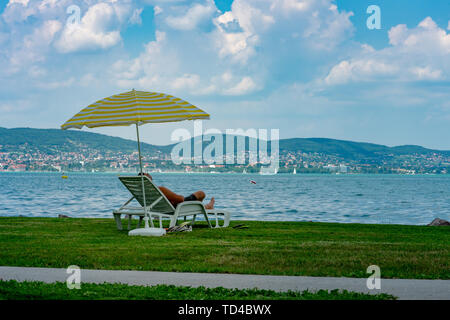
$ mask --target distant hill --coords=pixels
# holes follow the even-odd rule
[[[96,150],[103,152],[116,152],[131,153],[137,151],[137,146],[136,141],[90,132],[74,130],[46,129],[20,128],[7,129],[0,127],[0,150],[9,151],[13,151],[26,145],[29,149],[37,149],[50,154],[57,151],[72,152],[80,152],[87,149]],[[170,152],[171,147],[167,146],[157,146],[145,143],[141,143],[142,152],[146,153],[153,154],[159,151],[165,153]]]
[[[408,145],[392,147],[372,143],[358,142],[325,138],[290,138],[288,139],[280,139],[279,144],[280,154],[291,152],[295,153],[299,151],[303,153],[316,153],[336,156],[345,159],[352,159],[356,160],[365,159],[379,159],[380,157],[395,156],[418,154],[423,155],[435,153],[450,156],[450,151],[435,150],[413,145]],[[246,150],[248,150],[249,142],[252,138],[245,137],[245,144]],[[224,143],[223,151],[225,154],[225,147],[226,135],[221,135]],[[212,142],[210,141],[203,141],[203,148]],[[268,153],[272,149],[269,142],[267,145]],[[191,138],[191,148],[193,148],[194,142]],[[234,147],[236,151],[237,142]]]
[[[51,154],[58,152],[82,152],[88,149],[103,152],[114,152],[131,153],[137,150],[136,141],[90,132],[74,130],[19,128],[8,129],[0,127],[0,151],[14,151],[26,148],[31,150],[36,149]],[[408,154],[427,154],[436,153],[448,156],[450,151],[433,150],[418,146],[410,145],[391,147],[377,144],[322,138],[292,138],[279,140],[280,153],[289,152],[297,152],[326,154],[340,157],[344,159],[373,159],[392,155],[396,156]],[[148,154],[169,153],[174,145],[159,146],[141,143],[142,152]],[[203,142],[204,146],[210,142]],[[248,145],[248,137],[245,144]]]
[[[392,147],[371,143],[359,142],[322,138],[293,138],[280,140],[280,151],[289,150],[289,151],[300,150],[306,153],[313,152],[335,155],[346,159],[350,158],[354,159],[359,158],[376,158],[381,156],[394,155],[396,156],[408,154],[428,154],[435,153],[447,155],[450,155],[450,151],[435,150],[413,145],[408,145]]]

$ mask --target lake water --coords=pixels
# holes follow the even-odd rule
[[[346,222],[426,225],[436,217],[450,221],[450,175],[324,175],[302,174],[292,175],[214,174],[153,174],[155,184],[165,186],[185,196],[199,189],[206,191],[208,201],[211,196],[216,197],[216,206],[229,210],[232,214],[232,219],[247,220],[295,221]],[[121,206],[129,197],[129,193],[117,178],[117,174],[83,173],[68,173],[69,179],[62,179],[60,174],[52,173],[0,173],[0,216],[11,216],[56,217],[59,213],[75,217],[112,217],[112,210]],[[252,184],[249,180],[254,180],[257,184]]]

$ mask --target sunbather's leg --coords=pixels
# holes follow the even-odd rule
[[[180,203],[184,201],[184,196],[180,195],[179,195],[175,193],[169,189],[165,187],[161,186],[159,186],[159,188],[161,191],[166,197],[175,207]]]
[[[191,195],[185,198],[184,196],[175,193],[169,189],[165,187],[162,186],[158,186],[161,191],[166,197],[175,207],[180,203],[186,201],[203,201],[206,196],[204,192],[200,190],[195,192]],[[207,209],[213,209],[215,201],[213,197],[210,202],[204,206]]]
[[[204,192],[200,190],[195,192],[191,195],[185,198],[185,201],[191,200],[189,201],[195,200],[202,201],[204,200],[206,196]],[[205,205],[205,208],[208,209],[213,209],[214,207],[215,200],[214,197],[212,197],[209,203]],[[193,199],[194,196],[197,199]]]
[[[214,209],[214,205],[215,201],[214,197],[212,197],[209,203],[205,205],[205,209]]]

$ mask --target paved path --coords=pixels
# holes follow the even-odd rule
[[[184,286],[193,286],[236,288],[240,289],[251,288],[268,289],[278,291],[296,290],[301,291],[308,289],[312,291],[323,289],[345,289],[351,291],[367,293],[378,293],[383,292],[391,294],[401,299],[423,299],[450,300],[450,280],[426,280],[404,279],[381,279],[381,290],[369,290],[366,285],[366,278],[309,277],[299,276],[242,275],[236,274],[190,273],[142,271],[100,270],[81,269],[81,283],[121,283],[133,285],[151,285],[162,284]],[[7,280],[27,281],[60,282],[66,282],[68,275],[66,269],[50,268],[0,267],[0,279]]]

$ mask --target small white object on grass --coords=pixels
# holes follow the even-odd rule
[[[129,231],[128,235],[131,236],[162,236],[166,234],[166,230],[162,228],[155,228],[152,227],[148,228],[140,228]]]

